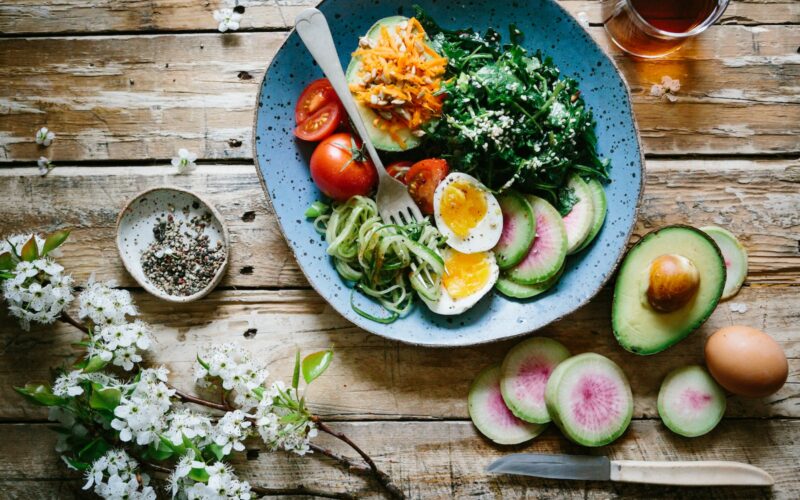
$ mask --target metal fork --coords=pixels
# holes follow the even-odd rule
[[[373,145],[346,80],[330,30],[324,14],[316,8],[310,8],[301,12],[295,19],[295,29],[314,59],[325,74],[342,103],[377,170],[379,182],[376,200],[380,216],[386,222],[399,225],[412,223],[423,219],[421,212],[409,194],[405,185],[387,173]]]

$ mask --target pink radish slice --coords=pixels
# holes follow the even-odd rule
[[[593,353],[585,353],[568,359],[558,365],[548,381],[545,396],[546,405],[552,419],[568,438],[581,445],[593,447],[609,444],[623,434],[630,422],[633,410],[633,402],[631,390],[625,374],[614,362],[603,356]]]
[[[696,364],[675,369],[667,375],[662,383],[658,397],[658,412],[665,425],[674,432],[680,435],[688,437],[695,437],[708,433],[722,420],[726,407],[726,399],[724,391],[713,379],[706,369]]]
[[[546,423],[551,420],[545,404],[545,391],[548,379],[559,363],[569,357],[570,353],[560,342],[544,337],[533,337],[514,346],[507,354],[501,367],[501,375],[500,388],[504,401],[514,415],[526,421],[536,423]]]
[[[540,283],[547,280],[556,274],[564,262],[567,252],[567,238],[564,223],[559,213],[544,199],[528,195],[528,199],[533,209],[536,219],[536,235],[529,251],[519,264],[509,270],[507,275],[512,280],[518,283],[528,285]]]
[[[471,419],[478,430],[488,438],[498,444],[518,444],[538,436],[547,426],[522,421],[513,414],[505,404],[500,391],[500,369],[499,365],[494,365],[480,372],[471,385],[468,398],[468,408]]]

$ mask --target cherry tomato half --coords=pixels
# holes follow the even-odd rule
[[[338,201],[345,201],[355,195],[369,195],[376,187],[378,178],[375,167],[366,154],[356,142],[350,133],[338,133],[328,137],[318,145],[311,156],[310,165],[311,176],[318,188],[327,196]]]
[[[295,114],[296,124],[300,124],[326,104],[330,102],[339,102],[338,98],[330,83],[326,78],[313,81],[303,90],[298,99],[295,110]]]
[[[449,172],[449,168],[447,162],[442,159],[426,159],[418,162],[413,165],[406,174],[405,179],[409,193],[424,214],[430,215],[434,213],[433,199],[435,190],[439,183],[446,177]]]
[[[341,120],[342,112],[341,106],[337,103],[328,103],[314,113],[296,127],[294,131],[295,136],[303,140],[310,141],[320,141],[334,132],[339,125]]]
[[[385,168],[388,174],[401,182],[406,183],[405,175],[413,164],[413,162],[409,161],[398,161],[390,164]]]

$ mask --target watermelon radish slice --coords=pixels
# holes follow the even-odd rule
[[[534,424],[522,421],[513,414],[504,403],[500,390],[500,369],[499,365],[493,365],[480,372],[471,385],[468,398],[468,408],[471,419],[479,431],[492,441],[498,444],[517,444],[535,438],[545,429],[547,425]]]
[[[523,196],[515,192],[506,192],[498,198],[503,216],[503,228],[500,239],[494,250],[497,263],[499,268],[504,270],[516,265],[526,256],[534,240],[536,223],[531,205]]]
[[[565,225],[558,211],[544,199],[528,194],[527,199],[531,205],[536,218],[536,235],[532,246],[521,262],[507,272],[508,278],[520,284],[529,285],[545,282],[556,274],[562,266],[566,257],[567,247],[567,238]]]
[[[573,173],[569,178],[567,182],[567,188],[571,189],[578,200],[573,206],[571,210],[563,219],[566,228],[567,240],[567,254],[570,255],[576,252],[588,237],[592,228],[594,220],[594,208],[592,198],[592,193],[586,182],[577,175]]]
[[[507,354],[501,366],[500,390],[505,403],[515,416],[528,422],[543,424],[551,420],[547,410],[544,397],[546,385],[550,375],[559,363],[570,357],[569,351],[561,343],[549,338],[541,337],[533,337],[522,342],[513,347]]]
[[[714,226],[708,226],[700,229],[713,239],[721,251],[726,268],[726,279],[721,299],[727,299],[732,297],[737,294],[746,278],[748,270],[747,253],[744,247],[733,234],[725,229]]]
[[[726,397],[724,391],[711,376],[705,368],[697,365],[692,365],[678,368],[669,373],[662,383],[658,397],[658,412],[665,425],[674,432],[685,437],[694,437],[703,435],[711,431],[721,421],[726,409]]]
[[[591,193],[592,204],[594,209],[594,215],[591,228],[588,235],[582,244],[576,249],[574,253],[578,253],[587,247],[595,239],[603,225],[607,212],[607,202],[603,185],[597,179],[589,179],[586,183]]]
[[[545,393],[546,406],[552,419],[567,437],[578,444],[591,447],[603,446],[612,442],[623,434],[630,423],[633,411],[633,399],[628,381],[623,371],[612,361],[601,355],[593,353],[585,353],[568,359],[557,366],[548,381]]]
[[[527,299],[541,294],[549,290],[559,281],[564,270],[565,266],[561,266],[563,267],[552,277],[546,281],[532,285],[525,285],[517,283],[502,274],[495,285],[496,290],[509,297],[519,299]]]

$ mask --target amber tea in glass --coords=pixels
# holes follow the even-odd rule
[[[676,50],[688,39],[702,32],[717,21],[727,6],[729,0],[603,0],[603,10],[604,27],[612,41],[622,49],[634,55],[647,58],[660,57]]]

